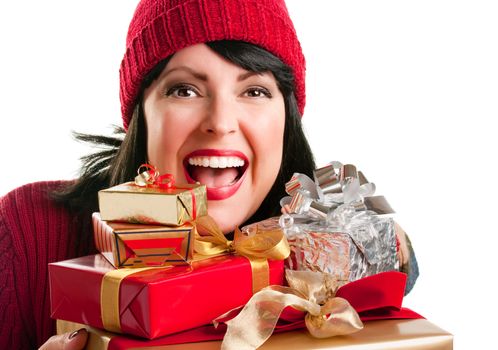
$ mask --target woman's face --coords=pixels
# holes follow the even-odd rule
[[[144,93],[144,109],[147,132],[147,149],[149,162],[157,167],[161,174],[170,173],[174,175],[177,183],[198,182],[207,185],[208,211],[225,233],[231,231],[254,214],[273,185],[281,165],[285,116],[285,110],[283,97],[271,72],[259,73],[245,70],[220,56],[204,44],[198,44],[179,51],[173,56],[161,74]]]

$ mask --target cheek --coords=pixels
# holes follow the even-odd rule
[[[149,113],[146,118],[147,138],[147,150],[151,161],[157,161],[158,156],[162,153],[164,153],[163,156],[171,153],[171,152],[175,147],[174,143],[176,139],[171,137],[171,128],[168,128],[165,119],[155,113]]]
[[[252,126],[251,135],[251,142],[255,157],[254,172],[254,180],[264,187],[268,191],[273,184],[280,168],[282,159],[283,143],[283,138],[285,122],[285,112],[282,101],[282,107],[272,111],[272,114]]]
[[[162,172],[175,173],[177,177],[179,174],[177,167],[177,157],[182,145],[188,137],[188,131],[183,124],[181,127],[179,121],[167,110],[149,110],[145,109],[145,117],[147,133],[147,153],[149,161],[157,167]]]
[[[257,149],[259,162],[266,169],[258,169],[265,172],[274,179],[277,174],[280,167],[282,161],[283,141],[283,128],[275,127],[268,130],[263,131],[270,131],[265,134],[261,133],[260,142]]]

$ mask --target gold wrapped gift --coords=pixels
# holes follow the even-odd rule
[[[453,349],[453,335],[424,319],[411,319],[409,320],[383,320],[366,322],[363,330],[353,334],[322,339],[313,338],[306,330],[299,330],[276,334],[272,335],[268,341],[259,348],[264,350],[279,349],[291,349],[295,350],[306,349],[368,349],[372,350],[399,349],[448,350]],[[147,345],[147,341],[137,342],[136,338],[130,338],[130,346],[126,346],[126,337],[122,335],[117,335],[72,322],[57,320],[57,334],[69,332],[85,327],[89,332],[89,340],[86,349],[106,349],[110,350],[131,349],[177,350],[196,349],[211,350],[220,349],[221,341],[214,341],[169,345],[158,345],[159,338],[151,345]]]
[[[99,213],[93,213],[92,217],[94,232],[95,243],[98,250],[105,256],[108,261],[116,267],[141,267],[156,266],[179,265],[189,263],[193,257],[193,252],[195,231],[195,227],[190,224],[185,224],[181,226],[168,226],[135,224],[116,222],[109,222],[102,220]]]
[[[198,184],[185,184],[167,187],[155,186],[139,186],[133,182],[127,182],[98,192],[100,213],[102,220],[149,224],[175,225],[178,226],[202,216],[207,215],[207,203],[206,186]]]

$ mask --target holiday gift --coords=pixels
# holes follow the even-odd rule
[[[148,224],[181,225],[207,214],[207,198],[205,185],[195,184],[176,184],[171,174],[160,175],[153,166],[146,164],[139,168],[139,173],[134,182],[129,182],[99,191],[98,195],[101,220]],[[140,172],[144,168],[149,170]]]
[[[384,271],[397,270],[399,267],[394,220],[385,214],[394,213],[383,196],[372,196],[376,185],[367,181],[363,174],[352,165],[345,165],[335,162],[314,172],[314,181],[302,174],[295,174],[286,185],[286,190],[290,196],[283,199],[281,204],[289,214],[285,214],[279,218],[272,218],[247,226],[241,231],[249,233],[257,229],[268,230],[280,227],[284,230],[288,239],[291,251],[287,264],[289,269],[317,271],[328,273],[343,284],[355,280]]]
[[[194,262],[190,265],[159,268],[116,269],[100,254],[49,264],[52,318],[82,323],[98,328],[120,333],[131,334],[150,339],[211,323],[215,318],[229,310],[246,303],[253,294],[253,281],[262,278],[255,275],[249,258],[232,255],[223,255]],[[278,285],[283,284],[283,261],[268,260],[269,277],[265,284]]]
[[[195,232],[195,226],[187,223],[181,226],[170,226],[135,224],[116,222],[110,222],[102,220],[99,213],[93,213],[92,218],[93,222],[95,243],[97,248],[108,260],[112,264],[116,267],[136,267],[155,266],[178,265],[185,264],[191,261],[193,257],[193,251]]]

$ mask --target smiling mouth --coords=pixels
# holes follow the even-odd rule
[[[184,160],[184,168],[186,177],[188,182],[193,183],[198,182],[207,186],[207,191],[208,199],[224,199],[229,197],[235,193],[241,185],[249,163],[246,156],[242,153],[238,151],[224,150],[215,150],[208,149],[204,150],[198,150],[188,155]]]

